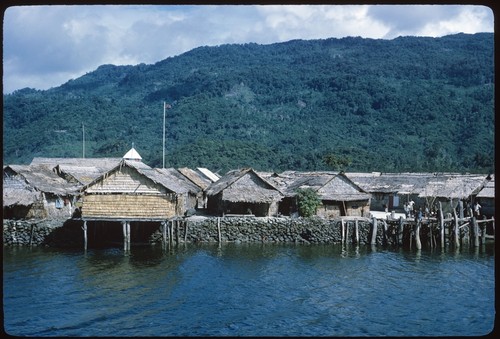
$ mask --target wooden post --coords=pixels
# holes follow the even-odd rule
[[[130,227],[130,223],[128,220],[126,223],[126,250],[129,251],[130,249],[131,236]]]
[[[84,249],[86,252],[87,248],[87,221],[85,220],[83,225],[84,239]]]
[[[440,201],[439,204],[439,216],[440,230],[441,248],[443,249],[445,246],[445,228],[444,217],[442,209],[442,205]]]
[[[453,235],[454,233],[454,239],[455,247],[458,248],[460,247],[459,234],[459,226],[458,217],[456,212],[454,208],[453,210],[454,224],[454,230]]]
[[[487,224],[485,221],[481,226],[481,245],[485,245],[486,237],[486,232]],[[486,219],[486,216],[483,216],[483,219]]]
[[[387,224],[386,220],[383,220],[383,244],[386,245],[387,245]]]
[[[377,228],[377,219],[374,217],[373,216],[372,223],[372,232],[371,241],[371,245],[375,245],[376,244]]]
[[[217,223],[218,237],[218,241],[220,245],[221,242],[221,232],[220,221],[220,217],[218,217],[217,219]]]
[[[168,228],[169,236],[169,246],[173,246],[173,219],[169,224]]]
[[[34,230],[34,224],[31,224],[30,236],[29,241],[29,246],[32,246],[32,241]]]
[[[184,238],[184,243],[188,242],[187,241],[188,227],[188,221],[186,220],[183,222],[185,223]]]
[[[343,218],[341,218],[341,243],[343,244],[345,241],[345,223]]]
[[[180,220],[176,220],[176,245],[179,245],[179,228]]]
[[[403,217],[400,217],[399,221],[398,234],[398,245],[401,246],[402,246],[403,242],[403,238],[404,224]]]
[[[349,233],[349,222],[346,222],[345,225],[345,241],[346,245],[348,243]]]
[[[418,220],[415,226],[415,232],[414,236],[415,236],[416,249],[419,250],[421,249],[420,230],[421,226],[421,222],[422,221]]]
[[[355,243],[358,244],[359,244],[359,234],[358,219],[355,219]]]
[[[126,240],[127,235],[126,222],[124,221],[122,221],[122,227],[124,243],[124,251],[128,250],[127,249],[127,238]]]
[[[166,248],[167,242],[167,222],[169,221],[163,221],[161,222],[162,240],[162,244],[163,248]]]
[[[479,229],[477,221],[475,217],[473,216],[472,215],[470,222],[470,229],[473,230],[474,247],[479,247]]]

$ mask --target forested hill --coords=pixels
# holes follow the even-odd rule
[[[298,40],[267,45],[251,44],[200,47],[175,57],[171,57],[151,65],[122,66],[102,65],[96,70],[50,90],[23,89],[4,96],[3,164],[27,164],[35,157],[82,157],[82,135],[85,130],[85,157],[122,157],[133,144],[147,165],[161,168],[163,156],[163,101],[171,104],[166,121],[166,167],[207,167],[222,174],[231,169],[250,167],[260,171],[313,170],[382,171],[388,172],[413,171],[493,172],[494,165],[494,33],[472,34],[457,34],[440,38],[402,37],[391,40],[364,39],[358,37],[318,40]]]

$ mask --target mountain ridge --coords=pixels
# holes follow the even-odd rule
[[[167,112],[166,165],[177,167],[207,167],[221,172],[245,166],[267,171],[343,169],[365,171],[436,171],[481,172],[494,170],[494,72],[493,33],[472,34],[460,34],[436,38],[402,37],[391,40],[367,39],[358,37],[300,40],[265,45],[253,44],[229,44],[212,47],[203,46],[149,65],[143,64],[132,66],[101,65],[96,70],[48,90],[23,89],[4,96],[4,163],[28,163],[34,156],[77,157],[82,155],[82,126],[85,126],[87,157],[123,156],[133,141],[146,163],[156,167],[162,163],[163,101],[173,105]]]

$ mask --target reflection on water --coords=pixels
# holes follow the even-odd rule
[[[430,336],[483,335],[492,331],[494,319],[494,245],[472,249],[423,251],[349,245],[204,244],[200,245],[184,245],[166,250],[156,247],[134,247],[125,255],[120,248],[96,249],[86,251],[39,248],[4,248],[3,258],[4,276],[4,326],[9,334],[27,336],[278,336]]]

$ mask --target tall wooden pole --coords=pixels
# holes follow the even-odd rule
[[[163,119],[163,167],[161,168],[165,168],[165,130],[166,112],[166,102],[164,102]]]
[[[82,145],[83,143],[82,148],[82,158],[85,158],[85,132],[84,125],[82,122]]]

